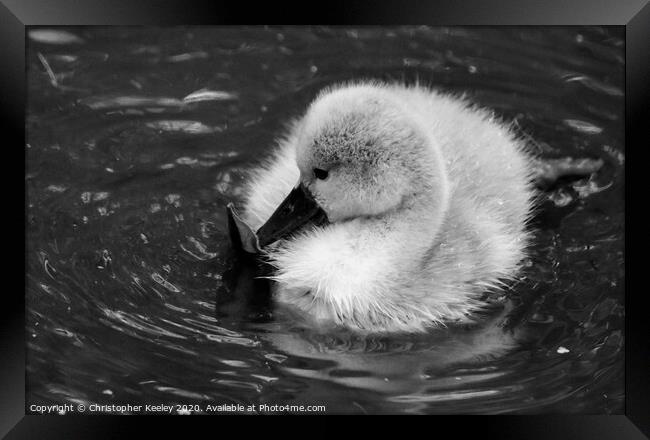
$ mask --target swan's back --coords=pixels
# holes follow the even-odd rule
[[[531,235],[526,226],[532,210],[534,195],[531,180],[531,158],[524,143],[507,126],[488,111],[474,106],[461,98],[446,95],[421,87],[391,86],[392,91],[426,120],[433,138],[442,152],[450,185],[450,207],[439,234],[428,254],[427,267],[435,286],[446,286],[448,293],[458,292],[460,297],[472,298],[460,293],[474,286],[478,290],[500,286],[502,281],[514,276],[524,256]]]
[[[403,96],[406,102],[428,119],[434,137],[443,151],[452,192],[450,199],[458,204],[482,206],[494,214],[500,213],[500,217],[516,231],[521,229],[530,214],[530,208],[532,195],[530,158],[523,141],[517,138],[511,130],[488,110],[475,107],[470,103],[460,98],[442,94],[420,87],[394,87],[395,92]]]

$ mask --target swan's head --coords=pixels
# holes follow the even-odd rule
[[[324,92],[312,103],[304,117],[299,122],[296,158],[301,175],[296,187],[264,226],[258,232],[262,246],[285,236],[314,217],[326,218],[333,223],[361,217],[378,217],[410,208],[420,200],[433,208],[445,206],[448,185],[439,149],[416,113],[400,104],[384,89],[374,86],[359,86]]]

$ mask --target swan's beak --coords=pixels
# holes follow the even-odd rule
[[[318,225],[327,223],[327,215],[313,197],[308,189],[300,182],[284,200],[271,216],[266,223],[259,228],[256,234],[258,238],[260,247],[263,247],[278,240],[286,237],[310,221]]]

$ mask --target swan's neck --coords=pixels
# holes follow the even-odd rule
[[[404,270],[413,266],[413,261],[421,261],[434,243],[440,231],[447,212],[447,200],[438,198],[422,197],[411,201],[400,208],[381,216],[363,219],[362,229],[373,231],[378,241],[377,246],[389,249],[393,252],[392,259],[405,262]]]

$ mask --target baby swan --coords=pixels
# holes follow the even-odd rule
[[[465,321],[483,305],[479,298],[488,289],[500,287],[505,280],[514,278],[524,256],[529,236],[526,226],[533,202],[530,160],[521,141],[506,127],[493,118],[490,113],[470,106],[467,102],[421,87],[366,82],[332,87],[321,92],[302,118],[295,121],[270,161],[254,173],[248,187],[242,219],[257,232],[264,254],[275,268],[275,297],[319,322],[336,324],[367,332],[421,331],[449,321]],[[312,221],[319,214],[329,222]]]

